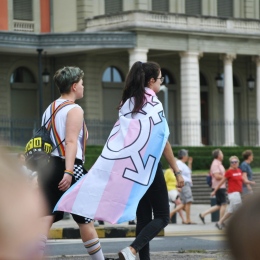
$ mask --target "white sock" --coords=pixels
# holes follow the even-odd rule
[[[104,257],[100,243],[98,238],[94,238],[94,239],[89,240],[85,242],[84,241],[84,245],[88,252],[91,258],[91,259],[96,260],[104,260]]]

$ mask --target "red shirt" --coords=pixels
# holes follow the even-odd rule
[[[242,192],[242,186],[243,182],[242,173],[241,169],[237,168],[238,169],[229,168],[225,173],[225,177],[228,181],[228,193],[237,192]]]

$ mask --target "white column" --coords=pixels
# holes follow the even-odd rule
[[[181,62],[181,99],[181,144],[184,146],[201,146],[201,122],[200,99],[200,91],[199,68],[199,57],[202,55],[198,52],[180,52]]]
[[[256,66],[256,110],[257,128],[257,135],[258,139],[257,142],[257,146],[260,146],[260,56],[258,56],[255,58]]]
[[[232,63],[236,56],[231,54],[227,54],[222,56],[224,65],[224,123],[225,135],[224,145],[228,146],[232,146],[235,145],[234,124],[234,101],[233,80],[233,74]]]
[[[144,48],[136,48],[128,50],[129,54],[129,68],[133,67],[132,66],[136,61],[147,62],[147,57],[148,49]]]

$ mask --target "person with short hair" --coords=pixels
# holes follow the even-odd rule
[[[52,142],[56,145],[51,154],[49,167],[39,170],[38,175],[38,183],[46,199],[48,206],[48,211],[46,215],[42,217],[41,221],[42,225],[41,236],[41,241],[39,241],[39,250],[37,259],[43,256],[49,230],[53,223],[62,219],[64,212],[59,211],[53,212],[55,206],[63,194],[76,182],[87,173],[84,167],[86,141],[88,136],[86,125],[84,121],[84,111],[75,101],[84,97],[84,90],[83,81],[84,73],[80,68],[67,66],[57,70],[54,76],[54,81],[60,93],[60,97],[50,104],[45,111],[42,117],[42,126],[47,122],[50,129],[50,135]],[[89,254],[91,259],[96,260],[105,260],[98,237],[97,233],[94,227],[93,220],[82,216],[71,213],[73,218],[79,227],[81,236],[84,246]],[[53,113],[52,120],[47,121]],[[61,110],[56,110],[61,107]]]
[[[238,166],[239,166],[239,160],[237,156],[232,156],[229,158],[230,164],[230,168],[226,171],[224,176],[217,186],[211,194],[213,196],[214,196],[219,188],[227,181],[228,183],[228,194],[229,204],[228,209],[224,216],[216,223],[216,227],[221,230],[223,228],[223,224],[225,220],[226,220],[231,216],[233,212],[235,212],[242,203],[241,197],[242,187],[243,182],[247,184],[254,184],[254,182],[247,180],[243,177],[244,174]]]
[[[253,179],[253,173],[250,164],[253,160],[253,154],[252,150],[245,150],[242,154],[244,161],[240,164],[239,168],[241,169],[244,174],[244,178],[246,178],[246,180],[252,181]],[[246,196],[253,193],[253,190],[250,184],[243,184],[243,196]]]
[[[212,177],[212,191],[216,188],[222,179],[225,173],[225,169],[222,163],[224,156],[223,157],[223,153],[220,149],[216,149],[212,152],[213,160],[210,169],[210,174]],[[201,220],[205,225],[205,216],[219,210],[221,219],[224,215],[226,210],[227,203],[226,196],[226,185],[224,182],[221,187],[217,190],[216,195],[216,204],[205,211],[199,214]]]
[[[178,160],[176,161],[177,167],[181,170],[183,179],[184,179],[184,185],[181,190],[180,195],[182,203],[182,204],[178,205],[174,210],[170,212],[170,219],[177,212],[182,209],[185,209],[186,215],[186,221],[181,222],[184,224],[197,224],[193,222],[192,222],[190,217],[190,213],[191,205],[193,201],[193,197],[191,188],[192,186],[192,179],[191,174],[193,158],[188,156],[188,151],[184,149],[182,149],[178,151]]]

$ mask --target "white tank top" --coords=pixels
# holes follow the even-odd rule
[[[67,117],[68,112],[72,109],[76,107],[82,108],[79,105],[75,104],[69,104],[58,111],[55,117],[55,126],[58,134],[61,141],[63,141],[61,145],[65,146],[65,129]],[[84,161],[83,153],[84,149],[83,144],[83,135],[84,131],[83,130],[83,125],[77,141],[77,149],[76,158]],[[50,118],[51,114],[51,103],[45,111],[42,118],[42,125],[44,125],[46,121]],[[61,104],[67,100],[63,99],[57,99],[55,103],[55,109]],[[59,154],[58,149],[56,149],[51,153],[53,156],[57,156],[63,158],[65,157],[60,155]],[[51,139],[55,145],[55,140],[54,135],[52,130],[51,133]],[[58,145],[57,143],[54,147]],[[48,124],[47,122],[46,129]]]

